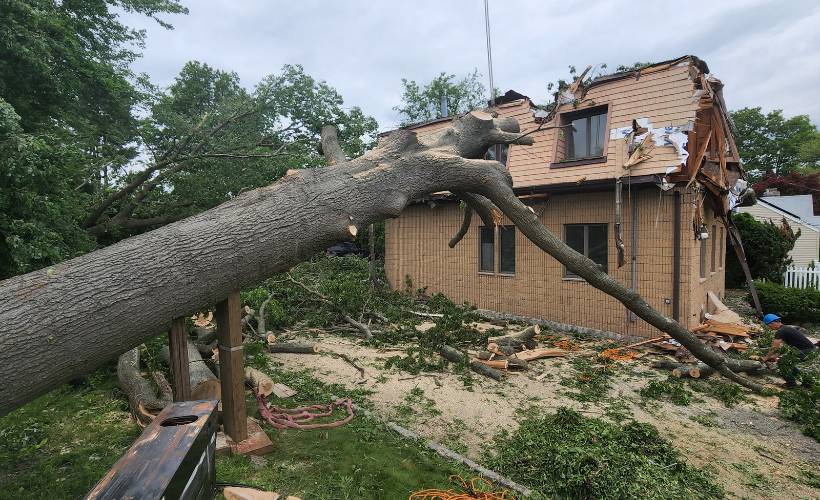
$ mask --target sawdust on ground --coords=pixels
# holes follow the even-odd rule
[[[324,353],[319,355],[271,354],[272,359],[291,368],[307,368],[321,381],[372,390],[369,399],[381,417],[408,427],[425,437],[441,443],[480,461],[494,435],[503,430],[515,430],[518,410],[536,406],[548,411],[561,406],[571,407],[589,416],[603,416],[607,404],[580,403],[564,395],[559,380],[572,371],[566,359],[554,358],[532,362],[527,373],[511,374],[501,383],[478,376],[472,378],[472,386],[467,386],[458,373],[424,373],[417,375],[383,368],[386,358],[404,353],[400,348],[382,349],[362,346],[355,340],[326,335],[311,339],[321,343]],[[685,407],[662,402],[642,403],[638,392],[651,376],[660,375],[640,360],[630,363],[632,370],[615,378],[608,395],[623,402],[636,420],[652,424],[679,449],[692,465],[716,468],[718,479],[732,498],[818,498],[818,490],[794,480],[799,468],[815,472],[820,465],[820,444],[802,434],[795,424],[778,418],[776,398],[753,397],[753,402],[727,408],[722,402],[706,397]],[[406,397],[417,387],[433,403],[408,405]],[[364,379],[355,368],[330,352],[346,354],[366,370]],[[705,415],[709,425],[691,419]]]

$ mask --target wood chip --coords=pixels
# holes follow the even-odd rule
[[[280,398],[286,398],[294,396],[298,392],[284,384],[280,383],[273,384],[273,389],[272,391],[274,395]]]

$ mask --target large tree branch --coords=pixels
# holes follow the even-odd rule
[[[745,383],[730,371],[722,356],[707,351],[689,331],[651,308],[639,295],[598,270],[592,262],[568,248],[541,225],[531,210],[514,196],[510,174],[498,162],[479,160],[492,142],[490,137],[495,128],[512,128],[510,124],[494,120],[488,113],[474,112],[454,119],[452,125],[423,138],[405,129],[389,135],[367,154],[329,169],[301,169],[269,186],[246,192],[213,209],[51,267],[0,282],[0,380],[0,415],[65,381],[90,371],[167,329],[171,321],[224,299],[230,291],[252,286],[299,263],[336,242],[353,239],[359,227],[400,214],[409,202],[443,190],[484,196],[512,220],[528,238],[592,284],[616,298],[649,323],[670,334],[702,360],[730,378]]]
[[[339,143],[336,128],[332,125],[324,125],[321,130],[321,142],[322,154],[325,156],[328,166],[344,163],[346,159],[345,155]]]

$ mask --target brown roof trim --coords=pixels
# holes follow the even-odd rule
[[[576,182],[571,182],[534,186],[513,188],[515,195],[537,194],[559,192],[592,192],[610,189],[614,189],[615,178],[603,179],[590,181],[586,181],[580,184]],[[653,184],[660,182],[661,175],[650,175],[632,176],[627,178],[625,184],[635,186]]]

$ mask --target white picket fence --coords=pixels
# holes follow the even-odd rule
[[[815,288],[820,289],[820,268],[801,268],[793,267],[787,269],[784,275],[784,286],[792,288]]]

